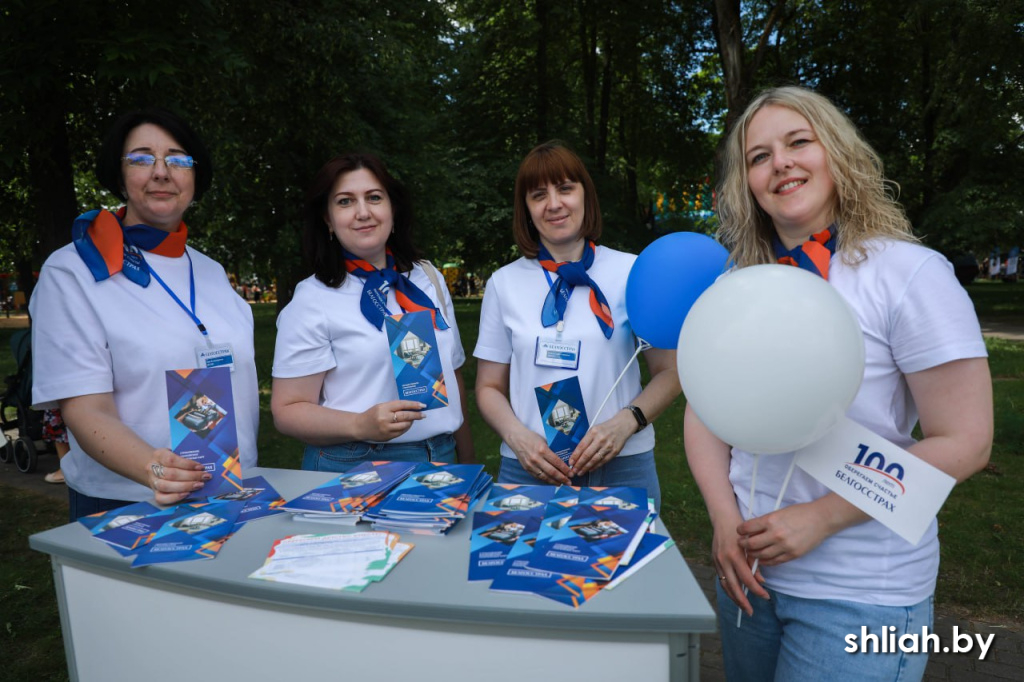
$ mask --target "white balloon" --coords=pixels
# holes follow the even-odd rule
[[[707,428],[724,442],[754,454],[780,454],[799,449],[821,438],[843,416],[859,389],[864,370],[864,341],[855,313],[833,286],[818,276],[792,266],[771,264],[741,268],[720,278],[696,300],[682,326],[677,349],[678,372],[686,400]]]

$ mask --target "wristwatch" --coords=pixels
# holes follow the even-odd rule
[[[631,404],[624,409],[628,409],[631,412],[637,423],[637,427],[636,432],[638,432],[646,427],[649,423],[641,408],[635,405]]]

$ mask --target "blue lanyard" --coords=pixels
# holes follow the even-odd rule
[[[186,307],[176,294],[172,290],[162,279],[144,258],[140,251],[139,255],[148,272],[158,282],[174,301],[192,320],[206,341],[207,345],[212,345],[206,327],[197,316],[195,312],[195,289],[193,263],[186,248],[185,254],[189,261],[190,307]]]
[[[556,332],[560,338],[565,326],[564,317],[564,311],[559,314],[558,321],[556,328]],[[550,273],[548,270],[542,267],[542,271],[546,277],[549,289],[554,290],[554,283],[551,278]],[[553,295],[558,296],[557,291],[555,291]]]

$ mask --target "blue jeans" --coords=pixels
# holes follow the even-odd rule
[[[94,497],[79,493],[68,485],[69,503],[69,522],[75,522],[80,518],[94,514],[113,510],[133,503],[132,501],[128,501]]]
[[[353,441],[327,446],[305,446],[302,464],[302,470],[334,472],[343,473],[366,461],[396,461],[456,463],[455,441],[452,434],[445,433],[420,441],[401,443],[377,443]]]
[[[840,600],[799,598],[768,589],[771,599],[767,601],[751,596],[754,617],[743,616],[740,628],[736,627],[738,608],[717,584],[717,603],[726,678],[731,682],[804,682],[808,680],[827,680],[831,682],[905,682],[922,680],[928,658],[927,652],[910,654],[896,649],[894,653],[880,653],[882,634],[886,633],[885,642],[897,642],[902,634],[915,634],[920,639],[925,626],[932,632],[933,596],[913,606],[901,607],[881,606]],[[878,647],[869,647],[865,653],[860,652],[863,625],[870,634],[878,635]],[[844,650],[851,643],[845,640],[847,635],[857,635],[858,652],[850,653]]]
[[[655,510],[660,510],[661,500],[660,486],[656,468],[653,450],[640,454],[616,457],[604,465],[584,475],[575,477],[570,481],[573,486],[601,487],[614,486],[624,486],[646,488],[649,497],[654,498]],[[545,485],[546,483],[535,477],[524,468],[516,457],[503,457],[502,458],[497,482],[525,485]]]

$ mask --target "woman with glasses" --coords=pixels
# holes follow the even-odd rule
[[[242,469],[255,465],[258,404],[251,309],[234,291],[221,265],[187,245],[188,229],[183,219],[186,209],[209,189],[212,179],[212,162],[200,139],[183,120],[168,111],[153,109],[125,114],[112,125],[99,152],[96,172],[101,184],[125,204],[115,211],[93,210],[74,220],[71,243],[54,252],[45,262],[29,306],[33,318],[34,402],[37,407],[59,407],[70,433],[70,452],[60,462],[68,485],[71,520],[149,498],[164,506],[184,500],[211,478],[201,465],[169,451],[170,437],[165,372],[229,364]]]
[[[302,469],[342,473],[367,460],[455,462],[473,463],[475,456],[468,422],[461,367],[465,360],[450,294],[434,266],[420,259],[413,241],[414,222],[408,193],[376,156],[354,152],[332,158],[316,174],[305,196],[303,245],[314,274],[298,284],[293,297],[278,319],[271,405],[277,429],[306,443]]]

